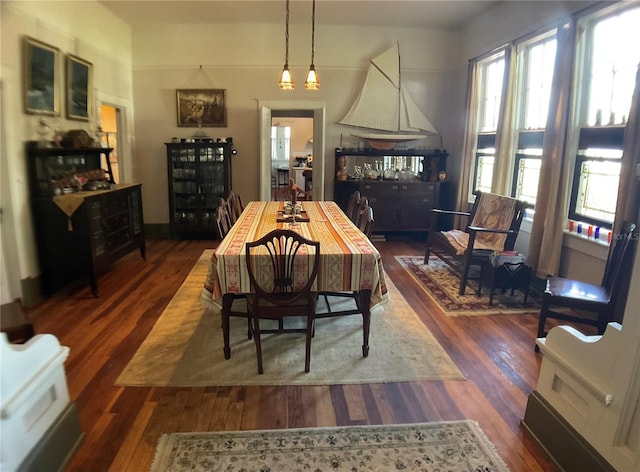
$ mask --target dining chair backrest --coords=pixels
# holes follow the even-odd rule
[[[373,209],[368,204],[362,208],[362,212],[358,226],[361,231],[370,239],[373,230],[374,220]]]
[[[290,303],[302,297],[308,297],[311,292],[311,288],[317,276],[320,252],[320,243],[306,238],[294,231],[287,229],[276,229],[255,241],[246,243],[247,267],[252,288],[255,292],[257,298],[264,298],[269,304],[285,304]],[[268,263],[263,258],[259,268],[254,266],[259,259],[256,256],[257,252],[268,257]]]
[[[356,219],[356,214],[355,214],[360,198],[360,192],[356,190],[351,195],[348,202],[346,209],[346,214],[351,221],[355,223]]]
[[[218,207],[216,211],[216,222],[219,238],[222,239],[226,236],[230,229],[232,225],[228,211],[228,205],[226,200],[221,197]]]
[[[359,227],[361,226],[361,222],[367,210],[366,210],[369,206],[368,198],[363,196],[362,195],[354,212],[354,221],[355,225]]]
[[[606,289],[610,290],[619,285],[619,281],[623,277],[625,268],[630,267],[630,262],[633,250],[634,244],[638,237],[637,227],[635,223],[627,221],[623,223],[621,230],[611,245],[603,276],[602,284]]]
[[[244,208],[242,202],[240,195],[236,192],[232,190],[229,194],[227,198],[229,209],[229,215],[232,225],[236,222],[240,216]]]

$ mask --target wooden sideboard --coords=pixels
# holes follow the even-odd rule
[[[29,166],[31,203],[43,293],[48,296],[81,278],[87,279],[94,295],[98,296],[98,276],[103,273],[117,260],[135,249],[139,249],[142,257],[146,256],[143,218],[141,184],[110,184],[108,190],[84,191],[62,194],[58,190],[60,181],[66,181],[75,175],[86,174],[101,169],[103,159],[107,163],[110,149],[100,148],[73,149],[40,147],[34,142],[27,144],[27,157]]]
[[[359,191],[361,195],[367,197],[374,211],[374,233],[425,231],[430,229],[431,212],[432,208],[449,208],[452,191],[450,182],[446,181],[445,169],[447,153],[443,151],[411,150],[370,150],[356,151],[337,148],[336,153],[336,170],[340,167],[340,160],[345,162],[348,176],[346,180],[334,179],[334,200],[345,211],[350,196],[355,191]],[[375,170],[374,179],[366,176],[365,165]],[[384,170],[392,167],[394,178],[384,178]],[[405,180],[395,180],[395,168]],[[363,176],[357,176],[356,168],[363,172]],[[408,170],[402,175],[400,166]]]

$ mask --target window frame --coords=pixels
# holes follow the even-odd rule
[[[485,113],[487,101],[487,69],[492,65],[502,61],[503,63],[503,71],[501,83],[499,87],[502,91],[504,82],[504,69],[506,62],[506,47],[493,52],[484,58],[478,60],[476,73],[478,82],[478,101],[476,123],[474,152],[473,171],[473,175],[470,181],[471,185],[469,191],[470,199],[479,190],[478,183],[480,161],[484,157],[493,155],[494,163],[492,166],[492,175],[495,164],[495,144],[497,136],[497,129],[500,118],[503,97],[500,93],[500,99],[497,104],[497,116],[494,129],[490,131],[483,130],[483,117]],[[481,150],[489,149],[483,143],[487,142],[492,138],[494,153],[481,152]]]
[[[556,41],[556,55],[557,53],[557,27],[554,26],[520,41],[516,45],[516,59],[518,63],[516,70],[516,107],[513,120],[516,125],[513,131],[513,143],[511,169],[511,186],[510,193],[513,198],[519,198],[518,189],[518,183],[520,179],[520,164],[524,159],[542,162],[542,152],[538,156],[521,152],[523,141],[529,142],[532,141],[525,136],[542,133],[542,137],[539,141],[539,149],[542,151],[546,121],[543,128],[526,128],[526,117],[529,103],[527,91],[531,83],[529,79],[531,66],[529,58],[532,49],[550,41]],[[535,203],[531,203],[527,200],[522,200],[529,214],[535,207]],[[548,115],[548,102],[547,104],[547,117]],[[553,65],[555,68],[555,56]],[[551,80],[553,79],[553,70]]]
[[[569,219],[609,229],[613,228],[613,223],[606,220],[592,217],[578,212],[577,207],[583,163],[588,162],[622,162],[624,146],[624,134],[626,127],[626,121],[622,123],[609,123],[608,117],[602,117],[598,119],[594,116],[590,117],[590,98],[593,76],[595,29],[599,23],[633,10],[638,10],[640,5],[636,3],[631,5],[622,3],[602,8],[580,18],[577,23],[579,28],[584,32],[584,36],[578,39],[576,57],[573,66],[573,75],[572,86],[575,99],[574,112],[571,122],[573,123],[569,136],[573,144],[572,149],[566,153],[573,158],[571,183],[569,190],[569,199],[567,213]],[[583,151],[592,148],[620,151],[621,157],[592,156],[588,155]]]

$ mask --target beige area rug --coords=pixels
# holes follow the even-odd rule
[[[165,434],[160,438],[151,472],[193,472],[207,470],[258,472],[269,471],[343,471],[347,472],[368,471],[386,472],[396,470],[430,472],[508,472],[507,466],[475,421],[461,421],[390,425],[250,431],[186,433]]]
[[[464,380],[462,374],[398,291],[388,280],[390,301],[372,310],[369,357],[362,357],[362,316],[355,315],[317,320],[315,334],[312,344],[311,372],[304,373],[305,334],[262,335],[264,374],[258,375],[254,341],[247,339],[246,319],[231,317],[231,359],[224,360],[220,311],[204,310],[200,297],[212,250],[206,250],[116,382],[120,386],[175,386],[180,387],[242,385],[314,385],[433,380]]]
[[[494,293],[493,303],[489,305],[489,289],[483,285],[481,296],[477,297],[477,283],[473,281],[468,281],[465,295],[459,295],[460,279],[454,274],[449,266],[435,256],[430,257],[429,264],[425,265],[423,256],[396,256],[396,260],[407,270],[423,289],[442,309],[449,316],[464,316],[510,314],[523,314],[540,313],[540,295],[533,288],[529,289],[528,303],[523,305],[524,293],[520,290],[515,290],[513,297],[510,290],[503,292],[497,289]]]

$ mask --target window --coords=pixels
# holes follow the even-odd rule
[[[624,131],[633,93],[636,69],[640,60],[640,31],[637,26],[640,22],[640,8],[635,7],[604,17],[589,18],[582,23],[585,33],[585,45],[583,55],[583,69],[577,72],[577,80],[584,80],[579,105],[578,148],[576,154],[569,212],[570,218],[611,229],[616,209],[617,193],[624,140]]]
[[[581,128],[580,133],[580,140],[576,158],[574,178],[572,189],[569,218],[604,227],[611,229],[615,214],[624,134],[624,127],[620,126]]]
[[[495,142],[502,97],[503,82],[505,61],[504,51],[478,63],[479,114],[478,121],[478,130],[474,171],[473,192],[478,190],[490,192],[492,188],[493,172],[495,157]]]
[[[518,69],[516,99],[517,104],[516,135],[516,145],[511,195],[516,198],[527,203],[529,207],[534,208],[536,201],[540,171],[544,130],[546,125],[556,51],[555,30],[546,34],[518,45]]]

